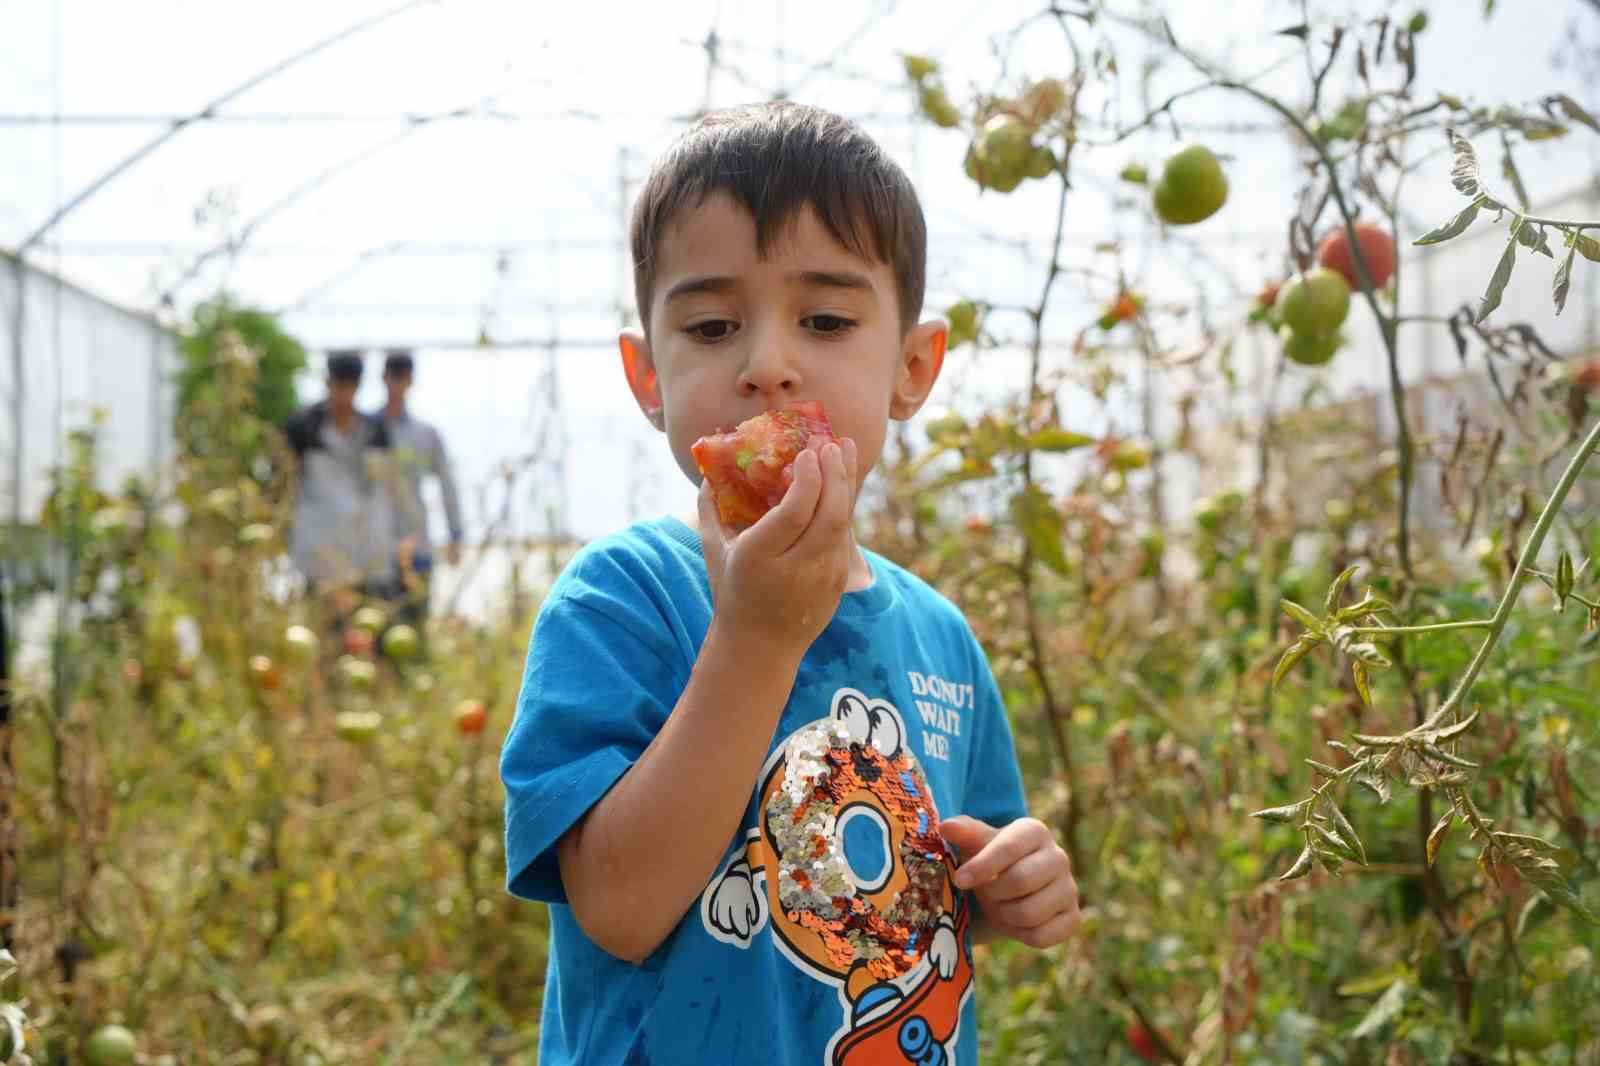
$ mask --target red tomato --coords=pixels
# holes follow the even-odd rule
[[[1128,1024],[1126,1036],[1131,1048],[1138,1057],[1148,1062],[1155,1063],[1161,1061],[1161,1056],[1156,1043],[1150,1031],[1141,1024],[1136,1022]]]
[[[1393,275],[1396,263],[1396,252],[1394,240],[1386,231],[1371,223],[1356,223],[1354,229],[1374,287],[1381,288]],[[1318,251],[1319,264],[1344,276],[1352,289],[1359,291],[1361,286],[1345,227],[1341,225],[1327,235],[1320,244]]]
[[[766,412],[740,423],[735,430],[701,438],[691,448],[697,465],[712,487],[721,521],[730,527],[743,528],[753,524],[780,501],[793,479],[793,462],[803,450],[818,450],[826,442],[837,440],[819,401],[792,402],[781,410]]]

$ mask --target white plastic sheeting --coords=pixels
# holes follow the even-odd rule
[[[177,360],[173,336],[152,317],[117,306],[33,266],[0,253],[0,423],[0,517],[10,523],[35,524],[50,489],[52,471],[64,461],[67,434],[97,423],[103,488],[119,488],[129,476],[155,483],[172,451],[173,374]]]

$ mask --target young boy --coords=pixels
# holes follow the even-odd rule
[[[946,324],[922,321],[926,225],[906,175],[855,125],[820,110],[784,103],[713,114],[694,126],[657,164],[635,204],[631,232],[641,330],[620,336],[623,367],[634,397],[689,479],[701,481],[690,451],[696,439],[795,400],[820,400],[842,443],[800,455],[783,501],[747,530],[726,529],[702,483],[698,532],[675,518],[643,523],[584,548],[551,589],[534,629],[517,712],[503,754],[509,891],[551,904],[551,946],[540,1043],[540,1065],[975,1063],[971,940],[1004,934],[1040,948],[1062,942],[1078,925],[1077,892],[1065,854],[1026,809],[1005,712],[982,652],[958,610],[919,580],[853,541],[850,519],[861,482],[880,456],[889,419],[909,419],[925,401],[942,367]]]

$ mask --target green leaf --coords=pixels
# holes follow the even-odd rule
[[[1337,836],[1353,851],[1356,861],[1366,866],[1367,860],[1363,844],[1350,821],[1334,801],[1325,795],[1323,805]]]
[[[1480,204],[1475,201],[1444,224],[1414,240],[1413,245],[1423,246],[1441,243],[1459,236],[1468,229],[1475,220],[1480,210]]]
[[[1281,824],[1290,824],[1297,823],[1302,817],[1305,809],[1310,801],[1306,800],[1294,804],[1260,810],[1252,813],[1250,817]]]
[[[1487,194],[1481,185],[1479,167],[1475,152],[1470,142],[1450,128],[1447,133],[1455,159],[1451,174],[1452,184],[1463,194],[1474,199]]]
[[[1285,598],[1280,601],[1281,609],[1290,617],[1309,631],[1317,633],[1322,632],[1322,622],[1308,610],[1294,601]]]
[[[1334,613],[1341,600],[1344,589],[1349,581],[1359,569],[1359,564],[1355,564],[1348,567],[1337,576],[1331,585],[1325,599],[1325,613],[1330,615]]]
[[[1564,611],[1566,603],[1572,592],[1575,578],[1572,558],[1568,552],[1562,551],[1558,561],[1555,592],[1557,599],[1556,609],[1557,613]]]
[[[1371,995],[1385,991],[1397,981],[1409,975],[1410,971],[1404,964],[1396,963],[1389,968],[1339,985],[1336,991],[1340,996],[1354,997]]]
[[[1066,452],[1096,443],[1095,438],[1058,427],[1047,427],[1028,436],[1027,445],[1031,450],[1049,452]]]
[[[1504,290],[1511,277],[1514,266],[1518,244],[1517,233],[1520,229],[1522,220],[1520,216],[1513,220],[1511,237],[1491,279],[1474,320],[1480,324],[1500,305]]]
[[[1059,573],[1066,573],[1068,566],[1062,545],[1063,517],[1046,493],[1033,485],[1015,494],[1011,502],[1012,513],[1032,550],[1044,563]]]
[[[1455,815],[1454,808],[1446,810],[1430,832],[1426,842],[1426,861],[1431,867],[1436,861],[1437,855],[1447,834],[1453,823]]]
[[[1293,864],[1277,879],[1281,882],[1290,881],[1304,876],[1309,873],[1312,867],[1314,856],[1313,851],[1310,845],[1306,845]]]
[[[1553,286],[1553,295],[1557,316],[1562,312],[1569,293],[1572,268],[1577,250],[1575,242],[1569,236],[1567,253],[1564,258],[1554,277]]]
[[[1410,989],[1408,983],[1402,979],[1398,979],[1390,986],[1363,1018],[1351,1035],[1354,1039],[1363,1039],[1377,1035],[1383,1027],[1400,1015],[1404,1009]]]
[[[1272,688],[1277,688],[1285,676],[1312,650],[1322,642],[1322,636],[1313,634],[1303,634],[1282,656],[1275,668],[1272,680]]]
[[[1574,245],[1580,255],[1592,262],[1600,262],[1600,240],[1577,233],[1574,239]]]

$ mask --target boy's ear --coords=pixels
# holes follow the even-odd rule
[[[942,369],[948,336],[948,324],[941,318],[934,318],[921,323],[909,331],[903,345],[901,363],[898,369],[890,407],[890,416],[898,420],[905,420],[916,414],[928,397]]]
[[[657,430],[664,431],[664,415],[658,380],[648,340],[642,332],[631,330],[624,330],[619,333],[619,346],[624,372],[631,391],[645,416]]]

